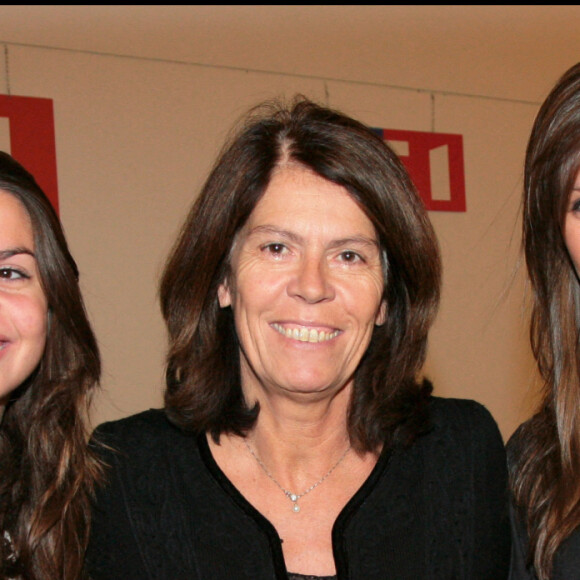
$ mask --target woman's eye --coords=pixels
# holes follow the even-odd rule
[[[572,203],[571,211],[576,213],[579,212],[580,212],[580,199],[579,199]]]
[[[273,255],[278,256],[284,254],[287,249],[285,245],[280,243],[271,243],[262,247],[262,250],[267,252]]]
[[[364,261],[361,256],[357,253],[352,251],[345,251],[340,254],[340,257],[341,261],[348,263],[355,263],[360,261]]]
[[[14,268],[4,267],[0,267],[0,280],[12,280],[27,279],[30,277],[23,272]]]

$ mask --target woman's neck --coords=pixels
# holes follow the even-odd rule
[[[320,471],[321,466],[330,463],[350,445],[347,424],[347,411],[350,394],[341,392],[329,400],[310,401],[282,400],[270,397],[261,400],[259,416],[254,428],[246,437],[247,442],[261,459],[274,470],[278,467],[296,473],[296,469],[305,469],[310,471],[309,464],[315,464]]]

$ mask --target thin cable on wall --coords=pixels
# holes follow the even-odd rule
[[[4,44],[4,50],[5,72],[5,77],[6,93],[9,97],[11,94],[10,79],[9,56],[9,49],[7,44]]]
[[[435,133],[435,94],[431,92],[430,96],[431,106],[431,132]]]
[[[357,80],[335,77],[294,73],[272,70],[226,65],[220,65],[176,59],[147,57],[91,50],[82,50],[27,43],[7,42],[0,39],[0,43],[17,47],[24,47],[54,51],[74,53],[134,60],[172,64],[191,67],[198,67],[219,70],[242,71],[248,73],[277,76],[290,78],[309,79],[318,81],[344,83],[360,86],[369,86],[408,92],[436,94],[443,96],[479,99],[527,105],[540,106],[541,102],[471,93],[437,90],[426,88],[397,85],[382,82]]]

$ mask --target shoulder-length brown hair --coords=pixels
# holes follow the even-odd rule
[[[85,419],[89,395],[96,385],[100,375],[100,361],[97,345],[86,315],[78,283],[78,269],[68,249],[61,225],[52,206],[32,176],[8,154],[0,151],[0,190],[14,196],[23,206],[31,219],[36,257],[42,288],[47,299],[49,320],[45,350],[38,366],[31,376],[10,395],[0,427],[0,533],[8,532],[10,541],[0,541],[0,577],[30,580],[75,580],[82,577],[82,562],[88,535],[90,495],[94,481],[99,472],[99,465],[86,446]]]
[[[531,344],[544,385],[542,399],[537,413],[517,432],[510,455],[510,471],[515,501],[524,515],[530,540],[530,559],[540,580],[550,578],[554,554],[561,543],[580,523],[580,286],[564,237],[565,218],[570,196],[580,167],[580,63],[568,70],[558,81],[541,107],[533,126],[526,153],[524,184],[523,244],[532,292]]]
[[[394,438],[409,440],[422,426],[418,411],[431,387],[417,383],[417,374],[424,361],[428,331],[438,305],[440,286],[440,257],[435,235],[422,203],[401,161],[374,131],[350,117],[299,96],[288,106],[278,102],[267,102],[252,110],[237,133],[225,146],[187,218],[167,264],[160,286],[161,308],[170,334],[165,401],[169,418],[183,428],[199,432],[208,431],[217,440],[223,431],[244,435],[255,422],[259,410],[246,408],[240,384],[238,344],[231,309],[220,309],[217,296],[219,285],[228,277],[230,251],[235,238],[267,188],[273,171],[282,160],[295,162],[347,190],[374,225],[384,258],[384,296],[388,314],[386,324],[375,328],[369,347],[357,371],[348,420],[351,443],[360,450],[376,450],[379,445],[392,443]]]

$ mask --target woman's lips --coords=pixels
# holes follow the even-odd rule
[[[331,330],[327,331],[314,328],[291,326],[287,326],[277,323],[272,323],[271,325],[274,330],[286,337],[302,342],[318,343],[328,341],[334,339],[340,334],[340,330]]]

